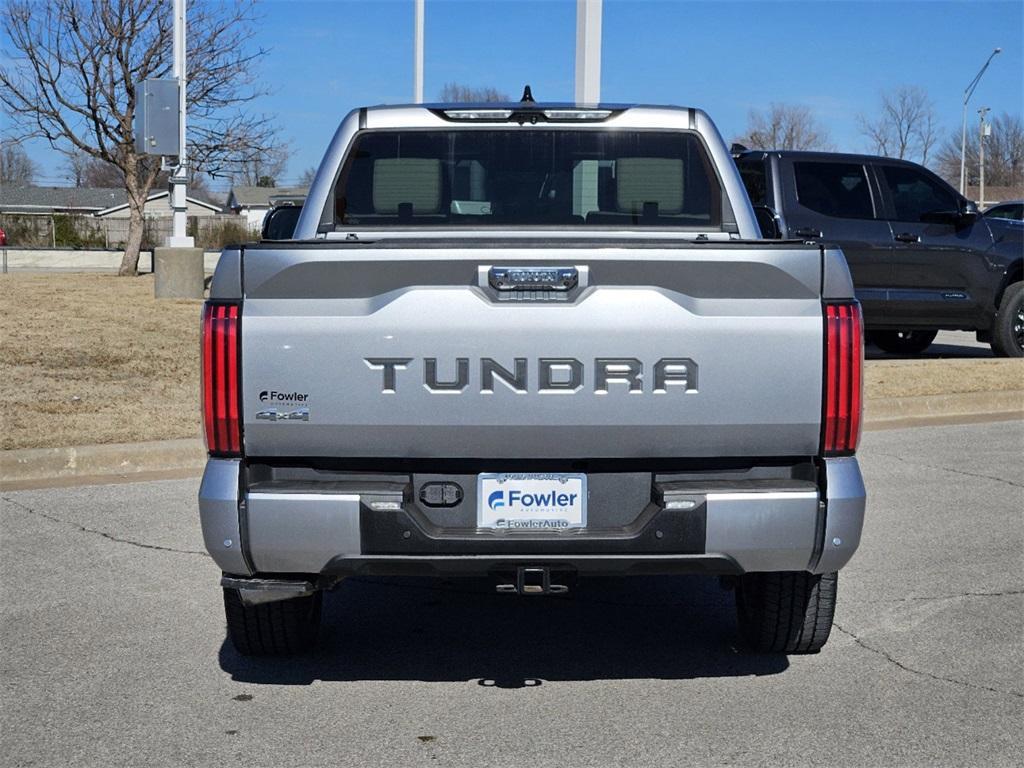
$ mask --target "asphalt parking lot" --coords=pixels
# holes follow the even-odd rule
[[[5,492],[0,521],[0,687],[0,752],[4,766],[375,765],[541,766],[682,765],[1011,765],[1024,753],[1024,568],[1024,423],[1017,421],[867,432],[861,454],[871,499],[861,550],[841,578],[837,624],[830,644],[816,657],[752,656],[735,650],[732,597],[707,578],[590,580],[567,598],[522,598],[491,593],[486,584],[412,580],[352,579],[327,598],[322,651],[299,661],[244,660],[225,645],[217,570],[202,551],[194,500],[197,479]]]

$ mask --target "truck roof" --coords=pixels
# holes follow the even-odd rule
[[[733,153],[736,159],[755,157],[762,158],[769,155],[782,158],[839,162],[850,162],[861,163],[882,162],[915,166],[919,165],[908,160],[877,155],[833,152],[821,150],[746,150]]]

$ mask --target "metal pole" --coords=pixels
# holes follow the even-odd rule
[[[985,141],[985,117],[990,108],[984,107],[978,110],[980,118],[979,133],[979,197],[978,204],[980,208],[984,208],[985,192],[984,139]]]
[[[597,104],[600,100],[602,0],[577,0],[575,74],[575,102],[581,104]]]
[[[424,47],[424,0],[414,0],[414,70],[413,74],[414,86],[413,99],[415,103],[423,103]]]
[[[179,147],[177,165],[171,177],[172,230],[167,244],[172,247],[192,247],[194,243],[193,238],[187,236],[187,192],[186,113],[187,74],[186,65],[186,0],[174,0],[173,51],[173,75],[178,80],[179,112]]]
[[[965,160],[966,144],[966,134],[967,106],[970,99],[980,80],[987,69],[994,56],[1001,53],[1001,48],[997,47],[992,52],[981,69],[964,91],[962,119],[961,167],[960,170],[960,185],[959,190],[962,196],[965,192],[966,168]]]
[[[959,190],[961,195],[965,195],[965,182],[966,178],[965,173],[966,130],[967,114],[967,98],[965,97],[963,105],[962,118],[962,137],[961,150],[960,179]]]

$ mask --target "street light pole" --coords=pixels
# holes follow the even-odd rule
[[[978,110],[980,120],[979,131],[979,198],[978,203],[979,207],[984,208],[985,192],[985,185],[984,144],[987,126],[985,120],[986,115],[990,108],[984,107]]]
[[[966,148],[966,134],[967,106],[970,99],[980,80],[990,64],[995,55],[1001,53],[1001,48],[997,47],[992,52],[981,69],[972,81],[968,85],[964,92],[962,116],[962,134],[961,157],[960,180],[959,190],[962,196],[965,192],[966,170],[965,160]]]
[[[195,244],[193,238],[187,236],[187,170],[186,135],[186,0],[174,0],[173,51],[173,74],[178,82],[178,117],[179,141],[177,165],[171,176],[172,233],[168,241],[169,247],[191,247]]]
[[[595,104],[600,101],[602,16],[602,0],[577,0],[575,71],[575,82],[574,99],[577,104]]]
[[[423,103],[424,46],[424,0],[414,0],[414,103]]]

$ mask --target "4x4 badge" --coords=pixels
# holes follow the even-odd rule
[[[283,411],[273,408],[257,412],[256,417],[257,420],[265,420],[274,422],[279,421],[309,421],[309,408],[300,408],[289,411]]]

